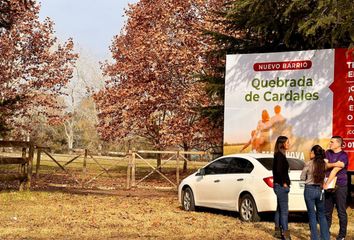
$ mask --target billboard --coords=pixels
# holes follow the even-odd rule
[[[341,135],[345,141],[345,149],[351,156],[354,151],[354,63],[351,52],[346,49],[327,49],[325,50],[318,50],[272,53],[227,55],[226,64],[225,95],[224,148],[224,154],[244,152],[258,152],[269,153],[273,152],[275,140],[280,135],[285,135],[290,139],[291,147],[288,155],[308,160],[311,147],[315,144],[319,144],[326,149],[331,135]]]

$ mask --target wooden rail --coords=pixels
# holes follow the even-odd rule
[[[0,156],[0,165],[20,165],[16,172],[7,173],[3,174],[0,174],[0,181],[12,181],[19,180],[20,184],[19,190],[23,190],[25,188],[30,189],[32,175],[32,171],[34,152],[34,146],[32,142],[22,141],[0,141],[0,148],[20,148],[22,151],[20,157],[16,157]]]
[[[180,164],[192,161],[185,155],[198,156],[200,160],[203,159],[208,161],[211,160],[211,156],[210,152],[194,151],[166,151],[144,150],[136,150],[134,149],[127,152],[107,152],[110,156],[119,157],[121,161],[122,159],[127,160],[126,184],[126,188],[136,187],[150,177],[155,173],[165,180],[173,189],[177,189],[180,182]],[[113,171],[115,167],[119,165],[120,160],[108,166],[103,164],[100,160],[92,155],[88,149],[70,149],[71,154],[69,155],[70,159],[63,163],[55,155],[50,153],[50,148],[37,147],[36,177],[39,177],[39,173],[41,162],[41,155],[45,154],[52,161],[59,167],[58,169],[70,176],[76,183],[82,187],[94,181],[103,175],[114,178]],[[163,155],[168,159],[162,159],[161,163],[158,167],[151,163],[150,158],[146,158],[143,154],[158,154]],[[160,170],[168,163],[172,164],[175,169],[175,176],[169,176]],[[149,172],[143,176],[136,180],[137,176],[138,165],[137,162],[141,165],[141,163],[145,164],[144,169],[148,165]],[[87,169],[88,163],[97,165],[101,171],[92,177],[88,173],[89,169]],[[69,170],[68,165],[76,161],[82,163],[82,172]]]
[[[181,160],[184,162],[190,161],[183,155],[188,155],[207,156],[210,160],[210,152],[194,151],[166,151],[144,150],[138,150],[132,149],[134,150],[129,150],[128,154],[129,160],[128,158],[127,175],[127,183],[126,188],[129,189],[136,186],[145,180],[150,176],[155,173],[159,174],[163,178],[176,190],[180,182],[180,164]],[[152,165],[149,161],[141,156],[142,152],[144,154],[162,154],[171,155],[168,159],[163,161],[160,165],[156,167]],[[151,169],[149,173],[142,178],[136,182],[136,169],[137,167],[136,162],[136,158],[138,158],[148,165]],[[171,160],[175,160],[176,166],[176,173],[175,180],[169,179],[165,174],[160,171],[161,167]]]

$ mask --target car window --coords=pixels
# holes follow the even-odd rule
[[[273,158],[257,158],[258,161],[268,170],[272,170],[273,162]]]
[[[204,168],[205,170],[205,174],[223,174],[227,172],[229,161],[229,159],[223,158],[213,162]]]
[[[252,172],[252,171],[254,167],[252,163],[248,160],[241,158],[231,158],[228,169],[228,173],[248,173]]]
[[[287,158],[289,165],[290,170],[302,170],[304,166],[304,161],[298,159],[292,158]],[[258,161],[268,170],[272,170],[273,160],[273,158],[257,158]]]
[[[293,158],[287,158],[288,162],[289,162],[289,166],[290,170],[302,170],[304,168],[304,164],[305,164],[303,160],[301,160]]]

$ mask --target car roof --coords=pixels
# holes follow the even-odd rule
[[[246,157],[257,158],[255,159],[260,158],[273,158],[274,156],[275,155],[268,153],[270,154],[266,153],[254,153],[250,152],[252,153],[242,153],[226,155],[222,156],[224,157]]]

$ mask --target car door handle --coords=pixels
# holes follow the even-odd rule
[[[220,182],[219,178],[218,180],[214,180],[215,184],[216,183]]]
[[[243,181],[244,179],[243,178],[239,178],[239,179],[236,180],[238,181]]]

